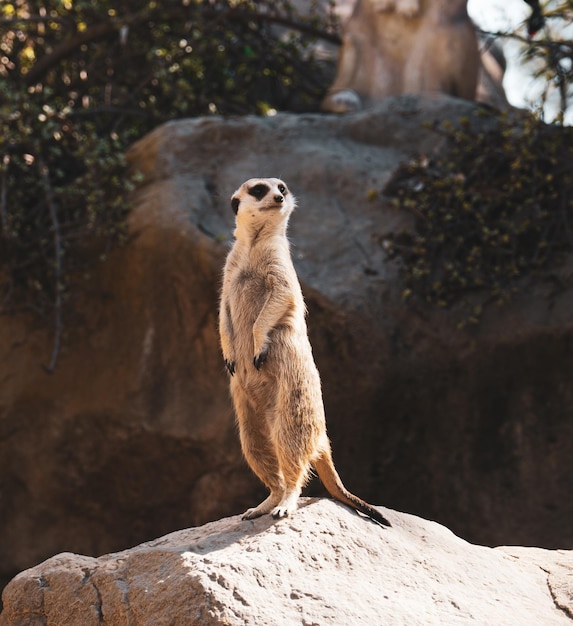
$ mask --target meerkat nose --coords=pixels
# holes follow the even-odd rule
[[[282,195],[275,195],[274,198],[275,202],[280,203],[282,203],[284,199]]]

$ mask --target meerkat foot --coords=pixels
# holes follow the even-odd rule
[[[333,113],[345,113],[354,112],[362,109],[363,105],[359,95],[353,90],[349,89],[345,89],[340,91],[332,93],[325,99],[323,107],[324,109]]]
[[[297,490],[296,492],[292,492],[284,497],[280,503],[272,510],[271,515],[276,519],[286,517],[294,513],[297,508],[299,492]]]
[[[255,519],[265,514],[265,512],[264,511],[260,511],[259,507],[255,507],[247,510],[242,516],[242,520],[248,520]]]
[[[225,366],[230,374],[232,377],[235,373],[235,361],[233,360],[230,361],[225,359]]]
[[[256,518],[269,513],[274,509],[281,500],[281,494],[276,494],[271,493],[263,502],[256,507],[249,509],[243,514],[242,519],[245,520],[255,519]]]
[[[271,513],[273,518],[278,519],[290,516],[296,509],[296,507],[290,507],[284,506],[278,505],[280,506],[275,507]]]

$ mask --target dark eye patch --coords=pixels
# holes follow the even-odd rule
[[[269,188],[266,184],[257,184],[248,190],[249,195],[254,196],[257,200],[261,200],[268,192]]]
[[[285,186],[281,184],[278,187],[279,192],[286,195],[288,192]]]

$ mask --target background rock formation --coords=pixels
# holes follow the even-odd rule
[[[508,308],[490,311],[473,332],[455,332],[451,312],[411,309],[402,302],[396,264],[388,260],[381,243],[386,234],[408,226],[409,218],[375,197],[401,162],[415,152],[432,151],[440,138],[423,123],[475,114],[475,105],[446,97],[389,99],[377,108],[350,116],[281,115],[271,118],[210,118],[176,121],[160,127],[133,147],[131,160],[145,174],[130,223],[131,241],[99,267],[75,304],[76,319],[68,323],[65,348],[51,377],[42,369],[52,349],[50,332],[30,317],[0,319],[0,443],[2,575],[5,579],[59,551],[96,555],[125,548],[168,532],[240,512],[258,501],[265,493],[241,460],[218,343],[216,326],[218,281],[234,223],[228,199],[241,182],[252,176],[281,176],[300,200],[290,225],[293,253],[308,305],[311,340],[322,377],[328,424],[337,466],[348,488],[371,502],[438,520],[468,540],[489,544],[514,543],[566,548],[573,543],[571,480],[573,466],[571,289],[566,268],[555,280],[539,278]]]
[[[385,530],[331,500],[306,503],[294,517],[275,522],[269,515],[249,523],[235,517],[176,533],[120,553],[96,559],[64,553],[18,576],[5,591],[5,611],[0,617],[0,626],[15,626],[57,624],[61,626],[96,626],[100,624],[151,626],[168,624],[176,626],[265,624],[270,626],[288,624],[473,624],[566,626],[573,624],[573,598],[571,591],[573,560],[572,552],[512,548],[492,549],[468,544],[440,525],[390,511],[393,527]]]

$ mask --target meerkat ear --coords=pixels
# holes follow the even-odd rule
[[[240,202],[239,198],[235,197],[231,199],[231,205],[235,215],[237,214]]]

